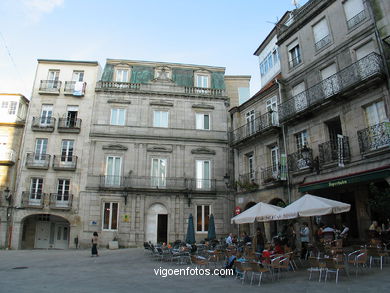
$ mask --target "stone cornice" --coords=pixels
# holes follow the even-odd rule
[[[105,145],[102,147],[104,151],[105,150],[112,150],[127,151],[128,149],[128,147],[118,144],[108,144],[110,145]]]

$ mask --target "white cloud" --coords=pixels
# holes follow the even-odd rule
[[[39,21],[43,14],[47,14],[52,12],[55,8],[63,5],[64,1],[65,0],[23,0],[23,4],[28,15],[33,21]]]

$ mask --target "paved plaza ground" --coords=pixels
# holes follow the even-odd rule
[[[145,255],[143,249],[137,248],[132,249],[108,250],[100,250],[100,256],[91,258],[89,250],[31,250],[9,251],[0,250],[0,293],[36,292],[53,292],[57,293],[64,292],[122,293],[127,292],[255,292],[327,292],[331,293],[342,292],[390,292],[390,264],[386,265],[382,271],[376,267],[361,274],[357,278],[352,273],[350,279],[342,275],[339,284],[335,284],[333,274],[331,281],[319,283],[315,281],[308,281],[308,273],[303,269],[296,272],[289,272],[283,275],[279,281],[273,282],[266,279],[261,287],[247,283],[243,285],[233,277],[222,278],[217,276],[173,276],[165,278],[155,275],[154,269],[165,268],[184,268],[188,266],[157,261],[152,259],[149,255]]]

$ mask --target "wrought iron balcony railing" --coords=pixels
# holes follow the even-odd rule
[[[55,123],[56,119],[53,117],[33,117],[32,125],[31,127],[33,131],[40,131],[49,132],[53,132],[55,127]]]
[[[123,176],[105,175],[101,175],[100,178],[100,188],[106,188],[111,189],[111,188],[115,189],[124,188],[128,186],[128,177]]]
[[[44,203],[45,193],[39,192],[22,192],[22,199],[21,203],[22,207],[27,208],[42,208],[44,207]]]
[[[266,184],[272,182],[279,181],[280,179],[281,172],[280,171],[281,169],[279,164],[277,165],[268,167],[262,170],[261,173],[262,182]]]
[[[99,81],[96,86],[96,89],[106,90],[108,89],[127,90],[139,90],[142,84],[138,83],[119,82],[109,81]]]
[[[80,96],[84,96],[85,92],[86,84],[86,82],[67,81],[65,81],[64,90],[64,94],[69,95]],[[77,87],[76,85],[77,82]]]
[[[252,171],[252,172],[244,174],[240,174],[238,178],[237,184],[239,189],[239,191],[247,191],[256,190],[259,186],[260,182],[259,181],[259,173],[256,171]]]
[[[312,149],[308,148],[308,155],[305,159],[301,151],[296,152],[288,155],[288,167],[291,172],[296,172],[305,170],[310,169],[313,164],[313,160]]]
[[[50,159],[50,155],[46,154],[36,153],[27,153],[26,163],[26,167],[32,169],[48,169],[49,167]]]
[[[53,157],[53,169],[56,170],[72,171],[76,170],[77,166],[77,161],[78,157],[77,156],[55,155]]]
[[[16,160],[16,153],[14,150],[10,149],[0,148],[0,165],[11,165],[15,164]]]
[[[390,143],[390,122],[383,122],[378,124],[376,124],[365,129],[357,131],[360,150],[362,154],[372,151],[378,150],[384,148],[389,149]]]
[[[303,92],[296,95],[284,102],[279,107],[279,119],[282,121],[295,116],[295,115],[324,102],[329,98],[338,94],[373,76],[383,73],[383,65],[381,56],[375,53],[370,53],[370,54],[326,79]]]
[[[196,94],[203,95],[220,96],[224,96],[225,94],[225,90],[221,89],[208,88],[196,87],[185,87],[185,93],[188,94]]]
[[[320,165],[325,165],[329,163],[339,162],[342,163],[350,161],[350,153],[349,140],[347,136],[341,136],[336,140],[332,140],[319,144],[319,161]]]
[[[55,94],[59,94],[62,82],[61,81],[53,80],[41,80],[40,83],[39,91],[42,92]]]
[[[184,190],[188,188],[187,183],[187,179],[182,177],[173,178],[167,177],[140,176],[130,176],[128,179],[128,187],[131,188],[161,189],[172,190]]]
[[[78,118],[59,118],[59,120],[57,128],[58,128],[58,132],[66,132],[79,133],[81,129],[81,124],[82,120]]]
[[[66,210],[70,210],[72,207],[73,194],[65,194],[55,193],[51,193],[50,196],[50,208],[53,209]]]
[[[358,14],[351,18],[352,19],[347,20],[347,25],[348,29],[351,29],[358,25],[359,23],[363,22],[366,18],[367,17],[366,12],[367,11],[363,10],[362,11],[358,13]]]
[[[216,189],[216,180],[214,179],[204,179],[190,178],[192,179],[187,179],[188,185],[189,186],[188,189],[194,191],[215,191]]]
[[[317,42],[315,44],[315,50],[317,51],[324,47],[331,42],[331,38],[330,35],[328,35],[326,36]]]
[[[230,132],[229,138],[232,145],[236,143],[252,136],[258,133],[263,133],[268,130],[274,127],[279,127],[278,118],[278,112],[274,111],[275,112],[268,112],[258,117],[252,121]]]

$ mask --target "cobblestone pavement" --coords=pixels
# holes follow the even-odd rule
[[[330,280],[326,283],[314,281],[308,281],[308,274],[303,268],[296,272],[283,273],[279,281],[272,282],[266,278],[261,287],[256,285],[250,286],[248,282],[243,285],[233,277],[222,278],[218,276],[172,276],[164,278],[155,274],[154,269],[182,268],[186,269],[187,265],[182,265],[154,260],[140,248],[108,250],[100,250],[100,256],[91,258],[89,250],[34,250],[8,251],[0,250],[0,293],[39,292],[68,292],[118,293],[131,292],[227,292],[309,292],[313,293],[320,292],[390,292],[390,264],[385,265],[383,272],[376,267],[359,274],[357,279],[352,271],[350,279],[342,273],[339,284],[335,284],[333,273]]]

